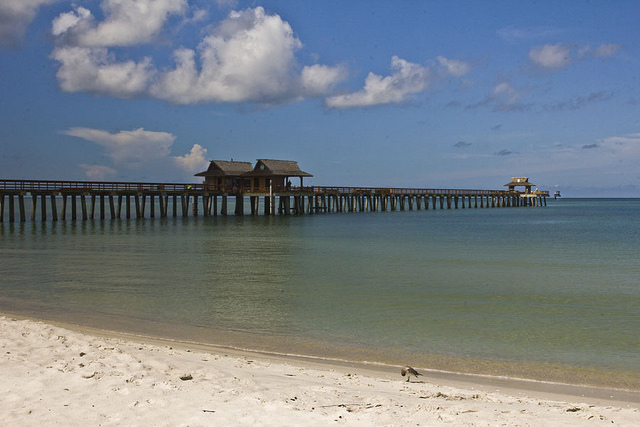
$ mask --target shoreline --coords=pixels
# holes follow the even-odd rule
[[[475,370],[461,370],[469,360],[453,358],[434,358],[430,364],[416,363],[414,358],[409,357],[415,367],[429,373],[430,377],[446,383],[451,382],[465,386],[482,387],[487,390],[498,389],[509,389],[515,391],[527,391],[555,395],[588,398],[597,403],[616,401],[640,404],[640,390],[638,380],[629,380],[621,386],[621,381],[605,384],[594,381],[605,376],[608,372],[604,370],[554,365],[544,365],[526,370],[530,377],[519,375],[517,369],[502,370],[506,365],[502,363],[479,360],[473,360]],[[170,331],[163,330],[163,335],[159,334],[159,328],[169,325],[140,319],[135,328],[131,328],[131,323],[110,315],[105,315],[76,321],[81,323],[73,323],[60,319],[60,313],[51,312],[49,316],[40,316],[0,310],[0,317],[8,317],[45,323],[89,335],[145,342],[160,345],[171,345],[184,348],[195,348],[212,352],[231,352],[239,356],[252,355],[276,359],[291,360],[323,366],[343,366],[395,376],[401,365],[391,362],[371,361],[365,358],[358,360],[342,357],[344,353],[335,352],[330,356],[320,356],[312,352],[302,353],[282,351],[282,347],[274,345],[250,348],[243,345],[237,345],[237,341],[227,336],[217,337],[216,341],[202,341],[199,336],[191,336],[183,334],[186,330],[178,328]],[[537,378],[531,374],[545,368],[563,372],[560,374],[547,372],[546,378]],[[582,381],[568,382],[563,380],[568,376]],[[101,326],[106,319],[111,328],[105,328]]]
[[[254,357],[273,362],[286,363],[290,362],[322,369],[345,369],[356,370],[361,373],[383,377],[391,380],[398,377],[398,373],[401,366],[377,362],[357,361],[343,359],[236,347],[227,345],[178,339],[174,338],[148,335],[138,333],[112,330],[54,320],[47,320],[16,314],[0,312],[0,320],[23,321],[48,325],[88,336],[105,339],[123,340],[133,343],[138,342],[158,346],[167,346],[189,351],[194,350],[214,354],[223,354],[238,357]],[[417,367],[430,382],[439,385],[471,388],[487,392],[508,390],[512,394],[529,394],[543,399],[564,398],[578,398],[593,404],[601,404],[614,403],[631,405],[640,409],[640,391],[618,388],[611,388],[524,378],[476,373],[459,372],[423,367]]]
[[[306,358],[249,352],[225,348],[122,334],[82,327],[65,328],[60,325],[0,314],[0,376],[0,421],[9,425],[39,426],[44,425],[281,425],[325,425],[332,423],[351,425],[583,425],[638,425],[640,421],[640,401],[606,400],[592,397],[561,394],[565,390],[554,387],[536,391],[470,382],[424,371],[422,376],[407,383],[396,368],[375,369],[357,364],[310,360]]]

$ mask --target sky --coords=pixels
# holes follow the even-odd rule
[[[640,1],[425,1],[327,0],[323,1],[145,0],[0,0],[0,179],[26,179],[170,182],[201,182],[194,174],[206,170],[209,160],[255,161],[259,159],[295,160],[314,177],[305,179],[305,185],[431,188],[500,189],[515,176],[527,176],[538,188],[572,197],[640,197]]]

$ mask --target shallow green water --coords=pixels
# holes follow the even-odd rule
[[[563,200],[549,201],[547,208],[468,209],[382,213],[335,214],[298,217],[213,217],[0,224],[0,311],[16,312],[114,328],[181,336],[206,341],[296,353],[400,363],[410,357],[428,365],[431,356],[515,364],[548,364],[609,370],[640,375],[640,200]]]

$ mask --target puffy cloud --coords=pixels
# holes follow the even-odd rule
[[[192,177],[194,173],[206,169],[207,163],[205,157],[207,150],[198,144],[194,144],[189,153],[181,156],[171,156],[171,148],[175,140],[175,135],[165,132],[148,131],[142,128],[129,131],[121,131],[113,133],[98,129],[75,127],[60,133],[83,139],[94,143],[103,148],[105,155],[111,159],[114,167],[103,165],[91,165],[81,164],[88,178],[94,180],[102,180],[117,175],[120,169],[135,170],[138,175],[156,176],[160,180],[169,179],[176,176],[188,178]]]
[[[196,63],[196,53],[189,49],[182,49],[175,52],[176,68],[161,75],[150,91],[154,96],[177,103],[226,102],[254,102],[271,103],[291,99],[294,95],[294,72],[295,61],[294,52],[302,46],[301,42],[295,37],[289,24],[282,20],[280,16],[267,14],[262,7],[232,13],[200,43],[199,52],[200,68]]]
[[[549,44],[532,48],[529,53],[529,57],[533,63],[541,67],[551,69],[561,69],[571,63],[571,54],[569,46],[562,44],[557,44],[555,45]]]
[[[506,82],[501,82],[495,86],[492,94],[494,98],[498,98],[502,99],[505,103],[509,104],[513,104],[517,102],[521,95],[510,83]]]
[[[138,63],[133,61],[117,62],[114,56],[105,48],[69,47],[57,47],[50,56],[61,64],[57,72],[57,78],[61,88],[68,92],[75,92],[84,91],[126,97],[134,96],[144,92],[147,88],[148,82],[155,72],[151,64],[151,60],[147,57]]]
[[[24,35],[27,27],[34,17],[41,6],[51,4],[60,0],[0,0],[0,45],[10,46],[18,43]]]
[[[371,73],[367,76],[363,90],[350,94],[333,96],[326,99],[327,106],[334,108],[343,108],[362,107],[393,103],[399,103],[405,101],[412,95],[422,92],[427,89],[431,73],[428,68],[402,59],[394,55],[391,62],[392,75],[384,77]]]
[[[192,174],[206,169],[208,162],[205,157],[207,150],[198,144],[194,144],[194,145],[189,153],[182,156],[174,157],[176,164],[182,169]]]
[[[169,133],[163,132],[146,131],[142,128],[131,131],[121,131],[117,133],[111,133],[97,129],[78,127],[62,132],[64,134],[80,138],[97,144],[104,148],[107,156],[111,158],[114,164],[118,166],[122,166],[129,169],[134,169],[147,164],[152,163],[158,159],[168,157],[170,152],[170,148],[176,137]]]
[[[448,74],[452,75],[456,77],[460,77],[466,74],[471,71],[471,66],[466,62],[459,60],[448,59],[438,55],[437,59],[441,66],[445,68]]]
[[[96,23],[94,18],[90,11],[82,7],[76,7],[75,11],[64,13],[53,20],[52,31],[55,36],[64,36],[73,41],[76,45],[90,47],[130,46],[147,42],[159,33],[170,14],[183,14],[187,5],[186,0],[104,0],[101,5],[106,18],[102,22]]]
[[[149,57],[138,60],[117,61],[114,53],[107,49],[114,46],[127,46],[147,42],[159,32],[170,14],[182,13],[186,6],[186,0],[104,0],[102,4],[105,20],[97,23],[90,10],[80,6],[69,12],[61,14],[52,21],[52,34],[56,37],[57,45],[50,57],[61,64],[56,75],[61,88],[69,93],[83,91],[111,95],[119,97],[130,97],[146,93],[151,79],[156,72]]]
[[[602,44],[595,48],[589,45],[574,47],[564,44],[549,44],[532,48],[529,53],[529,58],[535,65],[544,69],[553,70],[559,70],[578,60],[590,58],[604,58],[612,56],[622,47],[618,44]]]
[[[157,70],[150,58],[118,60],[111,47],[132,45],[147,42],[157,35],[171,14],[185,13],[186,0],[104,0],[102,6],[105,12],[105,21],[97,22],[89,10],[81,6],[60,15],[52,22],[52,34],[56,37],[57,45],[51,57],[61,65],[56,76],[62,89],[69,92],[85,91],[122,97],[149,96],[179,104],[191,104],[211,102],[253,102],[266,104],[281,103],[309,96],[324,95],[346,76],[345,68],[314,65],[303,67],[301,73],[294,54],[303,45],[294,35],[290,25],[277,15],[266,13],[262,7],[232,12],[203,39],[196,49],[182,48],[174,50],[175,68],[166,70]]]
[[[304,67],[301,74],[301,83],[303,93],[310,96],[321,95],[325,94],[334,88],[336,84],[346,78],[347,72],[345,68],[340,66],[335,67],[331,67],[324,65],[317,65],[308,66]]]

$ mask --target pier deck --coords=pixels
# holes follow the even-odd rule
[[[226,215],[230,213],[230,197],[234,215],[244,215],[246,211],[252,215],[300,215],[317,213],[402,211],[407,210],[546,206],[546,198],[550,195],[545,190],[528,193],[508,190],[440,189],[314,186],[273,188],[266,192],[245,191],[241,188],[234,191],[221,191],[210,185],[199,183],[159,183],[71,181],[17,180],[0,180],[0,222],[27,221],[27,212],[31,220],[75,220],[159,217],[199,215]]]

